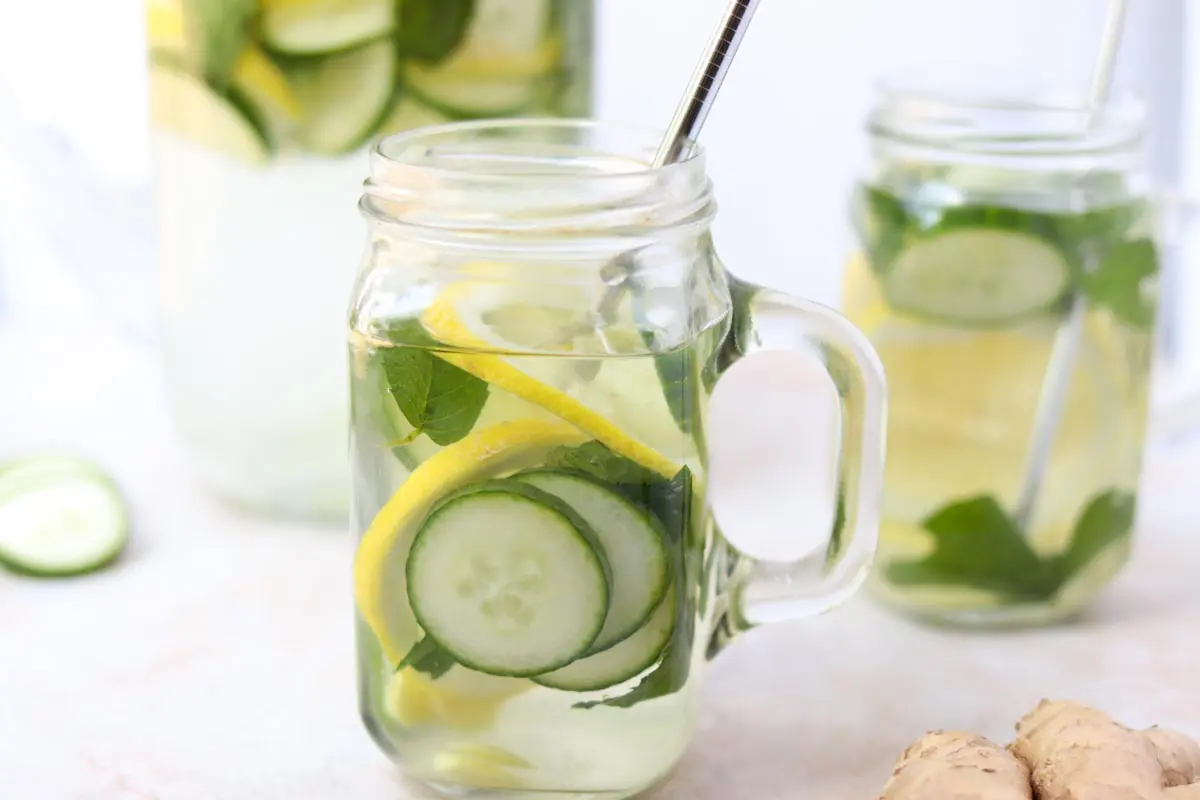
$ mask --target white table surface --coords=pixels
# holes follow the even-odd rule
[[[0,333],[0,443],[7,454],[61,443],[101,458],[126,487],[136,514],[135,535],[127,557],[113,569],[86,578],[48,583],[0,574],[0,798],[19,800],[408,800],[424,796],[400,779],[367,737],[356,716],[351,639],[350,537],[343,531],[249,519],[214,503],[194,484],[172,439],[152,365],[145,355],[100,330],[73,330],[70,318]],[[1017,717],[1044,696],[1070,697],[1099,705],[1131,724],[1168,723],[1200,736],[1200,591],[1196,591],[1200,550],[1193,499],[1200,449],[1154,451],[1148,463],[1136,558],[1085,620],[1072,626],[1029,632],[964,636],[915,626],[886,614],[863,596],[819,619],[754,631],[712,663],[700,728],[685,761],[655,800],[766,800],[868,798],[881,786],[899,749],[930,727],[961,727],[1006,740]]]

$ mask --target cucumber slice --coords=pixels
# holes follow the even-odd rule
[[[260,26],[262,39],[270,48],[285,53],[303,55],[325,54],[345,50],[388,35],[394,29],[394,0],[276,0],[263,3]]]
[[[558,52],[548,31],[552,0],[478,0],[463,40],[448,58],[443,58],[435,65],[412,61],[406,69],[405,80],[409,89],[431,107],[452,117],[465,119],[515,115],[533,108],[538,101],[546,79],[558,62]]]
[[[302,113],[296,139],[311,151],[328,154],[341,154],[355,150],[367,141],[389,113],[396,86],[397,74],[394,45],[388,41],[379,41],[342,54],[329,56],[310,63],[295,66],[290,70],[289,79]]]
[[[482,119],[517,115],[533,106],[538,98],[539,81],[535,79],[490,80],[482,77],[455,75],[443,70],[427,68],[412,62],[405,71],[406,88],[427,106],[453,119]]]
[[[125,503],[113,482],[96,468],[84,462],[73,462],[56,458],[35,460],[11,466],[0,474],[0,564],[25,574],[50,577],[76,575],[94,571],[113,561],[123,550],[128,539],[129,519]]]
[[[592,691],[614,686],[638,675],[657,661],[670,639],[674,629],[677,605],[674,591],[667,592],[645,624],[632,635],[606,650],[577,660],[557,670],[532,678],[534,682],[548,687],[572,691]]]
[[[603,627],[608,610],[610,578],[604,553],[589,525],[564,502],[547,493],[518,481],[496,480],[473,485],[447,498],[426,520],[413,541],[406,567],[409,600],[414,614],[425,633],[464,666],[486,674],[528,677],[560,668],[586,653]]]
[[[214,151],[251,164],[263,164],[268,160],[270,152],[266,139],[245,114],[228,100],[215,92],[201,80],[177,68],[161,62],[151,63],[149,78],[152,121],[161,128],[183,137]]]
[[[668,560],[661,526],[651,515],[597,481],[579,474],[553,469],[536,469],[517,474],[515,478],[551,494],[565,502],[579,514],[595,532],[607,557],[612,574],[612,593],[608,615],[603,628],[589,652],[596,653],[613,646],[639,629],[659,606],[668,585]]]
[[[984,327],[1003,325],[1048,311],[1062,300],[1071,287],[1071,270],[1060,251],[1043,239],[1015,232],[981,228],[963,228],[948,231],[911,245],[900,252],[882,276],[882,289],[887,300],[897,310],[932,321],[958,325]]]

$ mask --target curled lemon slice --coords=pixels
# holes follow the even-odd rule
[[[354,567],[355,594],[359,613],[376,636],[387,659],[394,664],[399,663],[417,639],[419,628],[408,604],[406,569],[408,553],[416,530],[434,503],[451,491],[474,481],[540,464],[551,448],[580,444],[588,438],[571,426],[555,421],[518,420],[498,423],[468,436],[436,453],[414,470],[374,518],[357,548]]]
[[[591,306],[585,293],[577,287],[509,287],[480,282],[462,282],[447,287],[422,315],[421,322],[435,340],[464,352],[440,352],[440,357],[495,387],[546,410],[606,445],[609,449],[670,479],[681,467],[645,441],[653,436],[678,435],[652,361],[632,325],[609,332],[588,331],[575,336],[570,333]],[[613,377],[579,374],[578,369],[587,364],[594,368],[615,370]],[[576,359],[552,357],[559,355],[580,357]],[[559,387],[571,385],[570,393]],[[635,357],[604,358],[611,355]]]
[[[396,721],[407,727],[431,724],[460,729],[482,728],[490,724],[499,708],[507,699],[531,688],[532,684],[525,680],[486,675],[456,665],[445,675],[435,680],[411,668],[406,668],[394,673],[387,687],[385,698],[385,708]]]

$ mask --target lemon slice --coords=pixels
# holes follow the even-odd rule
[[[151,50],[159,53],[180,57],[184,56],[187,48],[183,12],[179,0],[149,0],[146,7],[146,32],[148,44]]]
[[[247,46],[239,55],[234,65],[230,84],[253,108],[274,138],[278,138],[289,127],[299,119],[301,109],[285,76],[278,66],[257,47]]]
[[[406,668],[395,673],[388,684],[384,701],[388,713],[398,722],[407,727],[430,724],[461,729],[482,728],[491,724],[497,711],[506,700],[531,688],[533,684],[526,680],[486,675],[456,665],[445,675],[435,680],[411,668]]]
[[[844,280],[844,307],[847,317],[869,337],[888,374],[889,408],[884,514],[891,521],[914,524],[952,499],[990,493],[1010,508],[1016,501],[1028,451],[1029,438],[1058,327],[1052,319],[997,330],[957,329],[947,325],[916,320],[891,308],[882,296],[875,276],[860,258],[849,265]],[[1110,321],[1103,315],[1087,314],[1076,367],[1070,383],[1063,420],[1052,449],[1033,544],[1041,552],[1057,552],[1070,534],[1080,499],[1118,482],[1123,468],[1120,456],[1131,423],[1122,407],[1124,359]],[[889,549],[903,538],[883,530]]]
[[[551,448],[581,444],[587,438],[565,423],[534,420],[518,420],[499,423],[474,433],[443,449],[416,468],[374,518],[358,546],[354,567],[355,593],[359,613],[375,634],[386,657],[391,663],[399,663],[416,640],[420,630],[408,604],[406,569],[408,553],[416,530],[434,503],[451,491],[474,481],[540,464]]]
[[[527,760],[508,750],[488,744],[465,742],[451,745],[440,751],[433,757],[433,768],[441,780],[473,786],[500,789],[520,789],[523,783],[519,772],[533,767]]]
[[[669,479],[677,473],[681,466],[613,422],[614,418],[646,435],[680,435],[664,399],[651,355],[641,346],[633,327],[605,335],[607,342],[593,341],[598,332],[564,342],[560,332],[567,331],[591,308],[590,300],[580,287],[515,287],[465,281],[448,287],[422,315],[421,321],[431,335],[444,344],[471,352],[441,352],[438,356],[494,386],[547,410],[606,445],[611,450]],[[602,381],[599,375],[579,375],[580,361],[553,356],[576,355],[603,370],[615,364],[613,377]],[[605,353],[631,357],[604,359]],[[557,386],[572,385],[572,395]]]

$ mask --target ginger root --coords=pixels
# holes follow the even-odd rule
[[[1004,748],[982,737],[955,731],[937,731],[925,735],[902,753],[888,782],[878,800],[1031,800],[1030,777],[1027,767]]]
[[[1044,700],[1017,723],[1017,739],[1006,748],[970,733],[938,731],[926,735],[902,752],[890,778],[878,800],[1200,800],[1200,744],[1181,733],[1158,727],[1134,731],[1100,711],[1075,702]]]
[[[1029,766],[1037,800],[1159,800],[1166,797],[1165,788],[1193,783],[1200,761],[1200,750],[1195,743],[1181,734],[1159,728],[1137,731],[1120,724],[1101,711],[1072,702],[1043,700],[1034,710],[1024,716],[1017,724],[1018,737],[1010,749]]]

